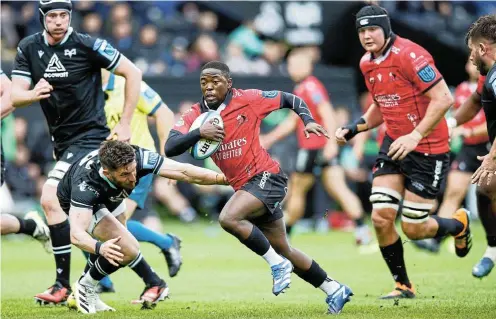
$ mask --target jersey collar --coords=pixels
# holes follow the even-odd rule
[[[60,42],[53,46],[61,45],[65,43],[68,39],[71,34],[72,34],[73,30],[73,28],[71,27],[69,27],[68,30],[65,35],[61,42]],[[46,35],[46,31],[42,31],[44,32],[42,34],[44,42],[47,46],[52,46],[48,43]]]
[[[384,50],[382,55],[376,58],[374,58],[374,56],[371,52],[370,56],[370,60],[371,62],[375,60],[375,62],[379,64],[380,63],[386,59],[389,55],[392,47],[394,43],[397,38],[397,35],[393,33],[392,32],[391,38],[389,42],[386,46]]]
[[[103,169],[104,168],[100,167],[99,172],[100,177],[106,181],[109,185],[110,186],[115,189],[117,189],[117,188],[103,173]]]
[[[223,110],[228,106],[232,99],[232,89],[230,89],[227,94],[226,97],[222,103],[215,111],[219,112],[219,113]],[[201,113],[206,112],[211,110],[208,106],[203,97],[202,98],[200,104]]]

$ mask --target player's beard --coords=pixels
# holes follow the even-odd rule
[[[477,69],[480,73],[482,76],[486,76],[488,74],[489,70],[489,69],[482,60],[482,59],[478,54],[474,59],[474,63]]]

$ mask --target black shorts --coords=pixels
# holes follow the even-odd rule
[[[316,149],[312,150],[304,149],[299,149],[297,155],[296,160],[295,171],[299,173],[307,173],[316,175],[320,174],[321,170],[326,167],[338,165],[338,158],[336,157],[328,161],[323,158],[323,149]]]
[[[440,191],[442,183],[445,179],[449,169],[449,153],[439,154],[427,154],[416,152],[411,152],[401,161],[393,161],[387,154],[390,146],[393,142],[392,138],[386,135],[381,146],[376,162],[373,169],[373,176],[375,177],[384,175],[401,174],[405,176],[405,188],[415,194],[426,199],[434,199]]]
[[[101,142],[89,142],[88,144],[80,145],[72,145],[66,149],[61,153],[57,154],[56,157],[57,161],[54,167],[48,174],[48,178],[47,183],[56,187],[62,179],[65,174],[69,169],[72,164],[80,160],[89,153],[99,149]]]
[[[481,163],[477,158],[477,156],[483,156],[489,153],[491,146],[492,145],[488,142],[484,143],[472,145],[463,144],[462,147],[456,157],[451,166],[451,169],[472,174],[480,167]]]
[[[267,212],[263,215],[250,220],[255,224],[261,224],[271,222],[279,219],[283,217],[282,207],[282,203],[287,193],[288,176],[281,170],[277,173],[263,172],[255,176],[244,185],[241,189],[251,194],[260,200],[267,208]]]

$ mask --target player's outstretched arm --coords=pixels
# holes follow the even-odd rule
[[[272,145],[283,139],[296,129],[297,125],[298,117],[294,114],[290,113],[284,121],[278,125],[273,130],[266,134],[260,136],[262,146],[266,148],[266,149],[270,149]]]
[[[223,185],[228,185],[226,177],[222,174],[217,173],[211,170],[195,166],[194,165],[181,163],[167,158],[165,158],[160,170],[159,173],[160,176],[175,180],[191,183],[203,185],[212,185],[216,184]]]
[[[7,76],[2,72],[0,76],[0,80],[1,88],[0,86],[1,96],[1,106],[0,104],[1,112],[1,117],[2,119],[8,115],[12,112],[13,112],[14,108],[11,101],[11,82]]]
[[[111,263],[116,266],[123,261],[123,254],[120,252],[121,248],[115,244],[119,241],[120,237],[109,240],[104,243],[99,242],[90,236],[87,231],[93,217],[92,210],[88,209],[71,206],[69,213],[69,219],[71,227],[70,234],[72,244],[83,250],[92,254],[102,255]]]
[[[114,128],[109,138],[113,138],[116,134],[117,139],[123,141],[129,141],[131,137],[131,127],[130,127],[133,114],[138,103],[140,95],[142,76],[142,72],[129,60],[125,56],[121,56],[119,64],[114,71],[115,74],[122,76],[126,79],[125,84],[125,95],[124,106],[120,121]]]
[[[482,98],[477,92],[473,92],[469,98],[457,109],[453,118],[448,122],[451,128],[461,125],[469,121],[475,117],[478,113],[482,107],[480,99]]]
[[[454,102],[454,100],[448,87],[445,81],[441,80],[424,94],[431,99],[427,109],[426,113],[424,117],[417,126],[414,130],[418,132],[423,137],[427,136],[443,118],[448,110]]]

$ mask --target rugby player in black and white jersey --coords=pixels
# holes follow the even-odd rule
[[[101,142],[110,137],[125,141],[130,139],[130,121],[140,94],[141,72],[132,63],[105,40],[94,38],[77,32],[70,27],[72,8],[71,0],[39,0],[39,18],[44,30],[22,39],[18,45],[12,76],[12,87],[11,98],[14,107],[23,107],[39,101],[45,116],[53,142],[57,162],[42,190],[41,203],[47,218],[56,264],[56,283],[43,293],[36,295],[36,299],[43,303],[64,303],[70,293],[69,281],[71,248],[69,223],[66,215],[60,212],[59,205],[56,194],[57,185],[71,165],[91,151],[98,148]],[[104,94],[102,90],[101,68],[106,68],[126,78],[125,99],[124,111],[120,122],[111,133],[106,124],[104,109]]]

